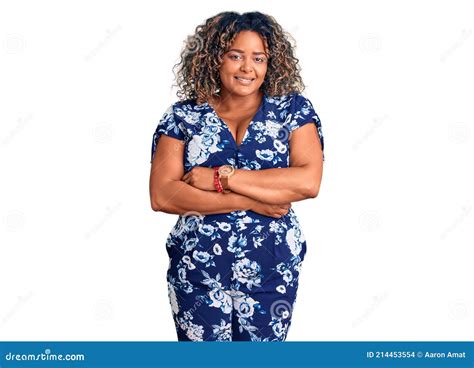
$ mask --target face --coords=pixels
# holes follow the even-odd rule
[[[220,67],[221,91],[222,94],[235,94],[240,96],[244,96],[257,93],[264,80],[267,69],[268,55],[265,51],[263,38],[257,32],[251,31],[241,31],[236,37],[233,43],[229,49],[223,56],[223,60]]]

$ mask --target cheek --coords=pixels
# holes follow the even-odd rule
[[[233,77],[238,69],[238,65],[234,63],[224,62],[223,63],[221,66],[220,71],[221,78],[232,77]]]
[[[267,70],[267,67],[265,66],[261,66],[261,67],[257,69],[257,71],[259,78],[263,80],[265,78]]]

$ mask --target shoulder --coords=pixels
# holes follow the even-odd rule
[[[169,111],[175,114],[178,112],[183,111],[189,111],[193,109],[196,104],[195,100],[188,99],[186,100],[180,100],[176,101],[170,105],[169,104],[168,111]]]
[[[163,124],[175,126],[187,135],[190,136],[194,134],[197,128],[202,127],[209,118],[210,120],[210,109],[207,103],[197,104],[196,99],[188,99],[184,100],[178,100],[168,106],[164,115],[165,122]]]
[[[309,99],[300,93],[294,92],[283,95],[277,96],[271,96],[267,97],[267,100],[271,105],[280,110],[288,110],[288,112],[293,112],[296,110],[309,105],[311,106],[311,103]]]
[[[201,115],[208,107],[207,103],[197,104],[196,99],[187,99],[185,100],[179,100],[175,102],[169,107],[169,111],[173,113],[177,119],[182,118],[180,119],[187,120],[192,117],[197,115]]]
[[[289,124],[293,120],[316,115],[309,99],[300,93],[293,92],[284,95],[269,97],[267,97],[268,105],[268,111],[267,116],[280,120],[284,124]]]
[[[187,120],[188,114],[192,111],[195,104],[194,100],[179,100],[172,103],[166,107],[164,112],[158,124],[158,127],[166,126],[168,128],[177,126],[182,129],[183,122]]]
[[[291,131],[313,120],[319,127],[320,123],[319,118],[310,100],[305,96],[300,93],[291,93],[283,97],[285,108],[284,116],[285,118],[285,123]]]

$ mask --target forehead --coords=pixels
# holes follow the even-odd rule
[[[252,31],[242,31],[237,34],[230,48],[242,49],[240,50],[253,52],[254,51],[258,51],[262,52],[265,51],[265,44],[264,40],[262,36],[256,32]]]

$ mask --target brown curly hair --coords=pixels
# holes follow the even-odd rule
[[[257,12],[249,12],[241,14],[234,12],[221,12],[196,27],[194,35],[188,36],[180,55],[180,60],[173,68],[174,74],[178,89],[177,95],[180,100],[196,99],[198,104],[208,101],[211,96],[219,96],[220,84],[219,68],[222,62],[222,58],[234,41],[239,32],[245,30],[255,31],[263,37],[266,51],[269,55],[266,74],[260,90],[270,96],[280,96],[294,92],[301,93],[305,88],[300,73],[299,59],[294,56],[293,47],[289,40],[294,40],[288,32],[284,31],[272,16]]]

